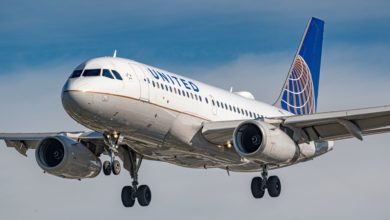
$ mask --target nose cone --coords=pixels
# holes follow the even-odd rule
[[[64,86],[62,92],[62,103],[65,110],[70,116],[80,123],[87,118],[93,114],[93,94],[86,91],[86,85],[82,85],[76,82],[71,82],[73,81],[68,80]]]
[[[62,94],[62,103],[64,108],[68,114],[74,118],[76,116],[81,116],[90,110],[91,106],[93,103],[93,98],[91,94],[81,92],[77,91],[63,91]]]

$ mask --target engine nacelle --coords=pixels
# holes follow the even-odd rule
[[[74,179],[92,178],[98,175],[101,169],[101,161],[84,145],[65,136],[56,136],[52,137],[48,137],[42,140],[38,145],[35,154],[38,165],[45,171],[53,175],[65,178]]]
[[[277,127],[271,124],[261,121],[249,120],[240,124],[235,130],[233,136],[233,142],[235,150],[243,157],[251,161],[257,161],[263,163],[273,163],[277,164],[290,162],[291,160],[296,159],[299,155],[296,144],[287,134]]]

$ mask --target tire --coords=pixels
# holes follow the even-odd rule
[[[125,207],[133,207],[135,202],[135,198],[133,190],[134,189],[130,186],[127,186],[123,187],[121,194],[122,203],[124,206]]]
[[[111,165],[109,161],[105,161],[103,164],[103,173],[108,176],[109,175],[111,174]]]
[[[121,165],[119,161],[118,160],[114,160],[112,164],[112,171],[114,175],[119,175],[119,174],[121,170]]]
[[[137,192],[137,196],[138,202],[141,206],[148,206],[150,204],[152,195],[151,194],[150,188],[146,185],[142,185],[138,188]]]
[[[251,191],[254,198],[258,199],[263,197],[265,193],[265,189],[262,188],[262,183],[263,179],[260,177],[255,177],[252,179],[251,186]]]
[[[272,197],[278,197],[280,195],[281,191],[281,183],[278,177],[276,176],[272,176],[268,178],[267,183],[268,194]]]

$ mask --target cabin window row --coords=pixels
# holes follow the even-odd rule
[[[239,114],[241,114],[248,117],[254,118],[258,118],[262,117],[260,114],[241,108],[224,103],[219,101],[214,101],[212,98],[210,103],[207,97],[202,98],[202,96],[186,91],[179,89],[175,87],[169,86],[162,83],[156,82],[147,78],[143,79],[146,83],[150,84],[155,88],[167,91],[179,95],[196,100],[196,101],[203,102],[203,100],[208,104],[212,104],[212,105],[217,107],[223,109]]]

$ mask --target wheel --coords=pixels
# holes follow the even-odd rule
[[[141,185],[137,190],[137,195],[138,203],[142,206],[148,206],[150,204],[151,200],[151,192],[148,186],[146,185]]]
[[[281,189],[281,183],[278,177],[276,176],[272,176],[268,178],[267,183],[268,194],[272,197],[278,197],[280,195]]]
[[[112,171],[114,175],[119,175],[119,174],[121,170],[121,166],[119,161],[118,160],[114,160],[112,164]]]
[[[265,192],[265,189],[263,189],[262,184],[263,179],[260,177],[255,177],[252,179],[251,186],[251,191],[254,198],[258,199],[263,197]]]
[[[111,173],[111,165],[109,161],[105,161],[103,164],[103,173],[106,175],[110,175]]]
[[[133,188],[130,186],[124,186],[121,193],[122,204],[126,207],[133,207],[135,202],[135,198]]]

